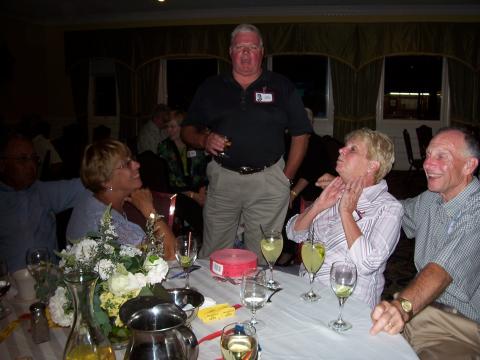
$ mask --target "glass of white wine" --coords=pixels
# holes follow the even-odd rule
[[[282,251],[283,245],[283,239],[282,235],[280,231],[272,230],[266,230],[261,226],[262,235],[261,246],[262,253],[266,260],[268,264],[270,271],[270,278],[267,283],[267,288],[274,290],[280,288],[280,284],[273,279],[273,267],[280,255]]]
[[[188,235],[184,235],[177,237],[176,242],[176,259],[179,264],[183,269],[185,273],[185,288],[190,288],[189,280],[189,276],[190,268],[194,263],[197,257],[198,249],[197,241],[195,236],[189,231]]]
[[[257,359],[258,347],[258,340],[256,334],[255,328],[245,323],[233,323],[223,327],[221,338],[220,340],[222,356],[224,360],[250,360]]]
[[[243,305],[251,311],[252,315],[250,320],[246,324],[257,329],[261,328],[265,325],[263,321],[256,319],[256,311],[264,306],[268,297],[268,289],[266,285],[266,275],[264,269],[258,272],[254,271],[249,271],[243,274],[240,292],[240,297]]]
[[[325,254],[325,245],[321,242],[315,242],[314,232],[313,225],[309,229],[308,239],[302,244],[301,251],[302,261],[307,272],[308,272],[310,283],[310,289],[308,292],[301,294],[301,298],[306,301],[310,302],[314,302],[321,298],[320,295],[316,294],[313,289],[313,284],[315,275],[319,270],[324,262]]]
[[[38,248],[30,248],[27,250],[26,259],[27,268],[30,273],[35,280],[35,288],[37,292],[40,287],[42,293],[39,297],[41,302],[47,302],[49,297],[49,287],[48,283],[51,264],[50,251],[45,247],[40,247]],[[46,292],[42,291],[47,288]]]
[[[354,263],[346,261],[333,262],[330,273],[330,280],[331,286],[337,297],[338,297],[340,309],[338,318],[329,322],[329,327],[335,331],[342,332],[351,329],[352,325],[344,320],[342,318],[342,312],[344,304],[353,291],[357,281],[357,271]]]

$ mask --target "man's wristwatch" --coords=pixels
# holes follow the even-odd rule
[[[408,317],[407,321],[408,321],[412,318],[413,314],[413,306],[411,302],[407,299],[400,297],[396,299],[399,303],[402,310]]]

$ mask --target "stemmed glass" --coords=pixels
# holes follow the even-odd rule
[[[11,284],[10,277],[8,271],[8,266],[6,261],[0,259],[0,319],[2,319],[8,316],[11,312],[12,311],[4,306],[1,300],[6,293],[7,293],[10,288]]]
[[[338,319],[330,321],[328,325],[332,329],[338,332],[342,332],[349,329],[353,326],[342,319],[342,312],[344,304],[353,291],[355,287],[357,279],[357,271],[354,263],[346,261],[333,262],[330,273],[330,280],[331,286],[337,297],[338,297],[340,309]]]
[[[313,284],[315,275],[318,271],[322,265],[325,257],[325,248],[322,242],[314,242],[315,239],[313,226],[311,226],[309,230],[308,239],[302,244],[301,251],[302,260],[306,270],[308,272],[310,283],[310,289],[308,292],[301,294],[301,298],[306,301],[310,302],[314,302],[320,299],[320,295],[316,294],[313,289]]]
[[[220,342],[221,344],[221,349],[223,360],[243,360],[256,359],[258,351],[258,343],[255,328],[245,323],[234,323],[227,325],[223,328]]]
[[[283,245],[283,239],[282,235],[280,231],[272,230],[266,230],[260,225],[263,237],[261,241],[261,249],[264,256],[268,264],[270,271],[270,278],[267,283],[267,288],[274,290],[280,287],[279,283],[273,279],[273,267],[275,263],[280,255],[282,251]]]
[[[176,257],[177,261],[184,271],[185,275],[185,288],[190,288],[189,281],[189,269],[194,263],[197,257],[198,247],[196,238],[189,231],[188,235],[184,235],[177,237],[176,242]]]
[[[225,136],[223,136],[224,138],[224,150],[220,152],[219,152],[217,156],[220,158],[228,158],[230,157],[226,154],[226,150],[232,145],[232,143],[229,137]]]
[[[260,272],[250,271],[242,275],[242,281],[240,291],[240,295],[242,303],[245,306],[250,310],[252,314],[251,318],[246,324],[258,329],[264,326],[264,322],[256,319],[256,311],[265,305],[268,296],[268,289],[266,285],[266,279],[265,270],[258,271]]]
[[[48,279],[51,265],[50,258],[50,253],[47,247],[41,247],[39,248],[29,248],[27,251],[26,258],[27,268],[30,273],[35,280],[35,289],[38,290],[39,289],[46,290],[46,293],[39,297],[42,302],[48,302],[49,292]]]

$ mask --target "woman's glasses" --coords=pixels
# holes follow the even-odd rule
[[[132,167],[136,161],[135,158],[131,158],[129,157],[124,160],[121,161],[120,165],[116,168],[113,169],[115,170],[128,168],[132,168]]]

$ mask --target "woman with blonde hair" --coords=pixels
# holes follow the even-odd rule
[[[123,206],[126,201],[135,206],[147,220],[151,214],[155,215],[155,235],[164,237],[164,255],[167,260],[174,258],[175,238],[171,230],[161,217],[156,215],[151,192],[147,189],[142,189],[142,183],[139,172],[140,164],[134,160],[128,147],[121,142],[111,139],[106,139],[89,145],[85,150],[82,161],[80,173],[82,182],[92,193],[88,194],[73,210],[67,229],[67,239],[78,239],[93,231],[97,231],[100,220],[107,206],[111,205],[112,220],[117,232],[119,243],[124,244],[139,245],[144,241],[145,233],[141,227],[127,219]]]

